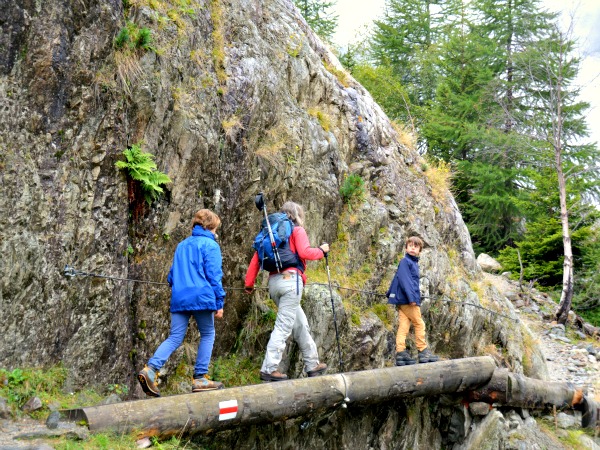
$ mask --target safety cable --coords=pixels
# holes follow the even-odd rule
[[[446,299],[442,298],[442,302],[459,304],[462,306],[472,306],[483,310],[518,323],[519,319],[508,316],[497,312],[476,304],[448,299]],[[429,297],[425,297],[423,298],[427,298]],[[440,298],[442,297],[437,297]]]
[[[148,284],[163,285],[168,285],[168,283],[162,282],[158,282],[143,280],[138,280],[126,278],[104,275],[87,272],[81,271],[74,268],[66,264],[63,275],[67,277],[74,277],[78,276],[93,277],[99,278],[116,280],[123,281],[129,281]]]
[[[82,271],[78,270],[71,266],[66,265],[63,272],[63,275],[70,278],[78,276],[100,278],[121,281],[127,281],[146,284],[161,285],[168,286],[168,283],[134,279],[105,275]],[[481,309],[492,314],[517,322],[520,320],[497,312],[476,304],[443,298],[443,296],[435,296],[444,303],[455,303],[464,306],[470,306]],[[386,297],[386,295],[379,292],[344,287],[332,282],[332,286],[339,290],[343,290],[366,294],[373,296]],[[246,288],[241,288],[224,286],[223,288],[230,291],[242,291]],[[306,286],[329,286],[325,283],[312,282],[314,283],[307,283]],[[268,290],[268,287],[255,287],[254,290]],[[423,298],[432,298],[425,295]]]

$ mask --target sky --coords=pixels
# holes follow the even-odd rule
[[[552,11],[561,13],[561,22],[565,30],[573,16],[574,30],[574,37],[578,42],[580,47],[578,53],[582,60],[580,71],[576,84],[581,87],[581,98],[592,105],[586,116],[590,133],[589,141],[600,143],[600,0],[542,0],[541,4],[546,8]],[[338,27],[333,39],[334,43],[341,47],[345,47],[356,40],[358,35],[363,34],[373,21],[383,15],[385,0],[335,0],[335,12],[338,16]]]

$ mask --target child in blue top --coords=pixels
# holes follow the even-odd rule
[[[396,339],[396,366],[411,365],[417,362],[406,350],[406,337],[412,324],[414,328],[419,363],[425,363],[438,361],[439,357],[431,353],[427,346],[425,334],[425,325],[420,312],[421,299],[419,285],[419,268],[418,263],[420,253],[423,247],[423,241],[419,238],[414,236],[407,239],[405,247],[406,251],[405,257],[400,262],[398,268],[387,294],[389,304],[395,304],[398,310],[399,324]]]

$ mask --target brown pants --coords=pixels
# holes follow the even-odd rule
[[[423,351],[427,346],[425,338],[425,324],[421,316],[420,306],[414,305],[398,305],[397,309],[399,318],[399,324],[396,339],[396,351],[399,352],[406,350],[406,339],[412,322],[413,323],[416,341],[416,344],[418,351]]]

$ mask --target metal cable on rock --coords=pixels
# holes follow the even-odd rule
[[[87,277],[91,277],[107,279],[119,281],[124,281],[148,284],[168,286],[169,284],[165,282],[158,282],[154,281],[133,279],[93,273],[78,270],[71,266],[66,265],[63,271],[63,275],[69,278],[73,278],[78,276]],[[481,309],[492,314],[505,318],[518,323],[520,319],[511,317],[476,304],[453,300],[437,296],[442,302],[458,304],[464,306],[470,306]],[[387,297],[382,293],[374,291],[362,290],[354,288],[343,287],[332,282],[332,286],[339,290],[344,290],[368,295],[366,296]],[[232,291],[243,291],[245,288],[223,286],[224,289]],[[315,283],[307,283],[306,286],[321,286],[328,287],[328,283]],[[268,290],[268,287],[256,287],[252,290]],[[431,297],[422,297],[431,299]]]
[[[66,265],[63,272],[63,275],[70,278],[78,276],[91,277],[116,280],[121,281],[128,281],[142,283],[147,284],[164,285],[168,285],[168,283],[143,280],[139,280],[127,278],[111,276],[81,271],[74,268],[68,265]]]

